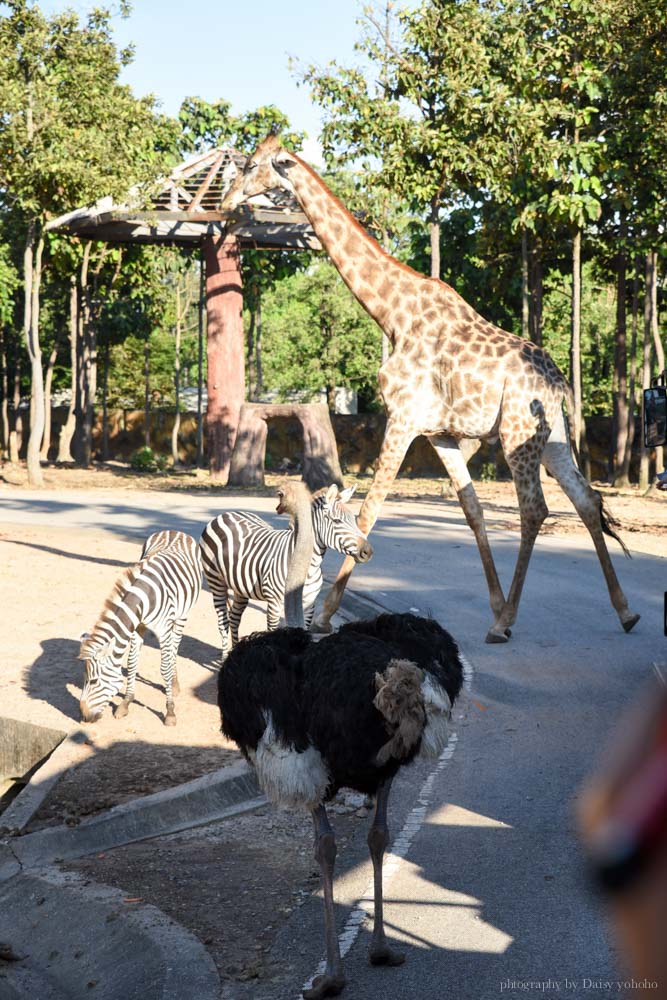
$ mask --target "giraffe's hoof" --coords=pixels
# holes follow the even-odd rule
[[[627,633],[631,631],[635,624],[639,621],[641,616],[637,614],[632,615],[622,622],[623,629]]]
[[[305,1000],[318,1000],[323,997],[334,996],[340,994],[346,985],[346,981],[343,975],[337,976],[326,974],[314,979],[311,987],[302,991],[302,994]]]
[[[371,946],[369,949],[369,960],[372,965],[380,965],[395,966],[402,965],[405,961],[405,953],[394,950],[385,944],[380,946]]]
[[[506,643],[509,639],[511,635],[511,630],[508,628],[497,630],[495,626],[489,630],[486,636],[485,642],[488,644]]]

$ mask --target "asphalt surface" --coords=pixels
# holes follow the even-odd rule
[[[391,863],[386,895],[387,930],[407,948],[407,963],[398,969],[372,969],[364,956],[370,933],[356,916],[368,890],[370,870],[362,837],[344,853],[336,885],[338,925],[351,946],[346,961],[349,997],[364,998],[485,1000],[550,995],[587,998],[602,991],[595,983],[619,981],[619,968],[584,867],[574,827],[573,804],[581,781],[619,727],[619,719],[667,656],[667,640],[662,633],[662,602],[667,580],[665,559],[640,553],[627,561],[613,541],[609,547],[631,607],[643,617],[630,635],[624,633],[610,604],[592,544],[585,536],[540,536],[529,570],[519,615],[509,644],[489,646],[483,642],[491,619],[483,574],[472,535],[459,514],[434,502],[388,504],[372,535],[376,556],[353,573],[355,593],[390,609],[432,613],[454,634],[472,667],[471,684],[447,759],[436,765],[421,764],[403,773],[392,795],[389,817],[406,855]],[[156,494],[43,493],[3,492],[0,520],[98,528],[138,539],[158,527],[176,527],[197,534],[208,518],[226,508],[241,506],[267,514],[273,501]],[[226,1000],[278,1000],[295,997],[314,972],[313,957],[323,952],[321,903],[315,897],[292,914],[275,945],[278,954],[287,956],[284,985],[240,984]],[[518,534],[494,530],[490,535],[501,579],[507,590],[518,546]],[[324,567],[335,572],[339,557],[328,556]]]

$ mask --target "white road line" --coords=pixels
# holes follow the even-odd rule
[[[423,825],[428,810],[432,803],[434,788],[438,776],[451,760],[458,742],[458,736],[455,732],[450,735],[447,745],[421,787],[416,804],[409,814],[400,832],[394,841],[391,851],[387,852],[383,867],[383,887],[387,889],[392,880],[403,867],[414,838]],[[365,918],[373,914],[373,898],[374,884],[372,878],[362,895],[351,912],[343,930],[339,936],[341,959],[349,952],[357,938]],[[471,691],[473,671],[470,661],[460,653],[464,676],[463,688],[468,697]],[[327,961],[323,959],[314,973],[304,984],[296,1000],[302,1000],[302,991],[311,987],[314,979],[324,973]],[[455,722],[460,722],[464,716],[464,709],[454,714]]]

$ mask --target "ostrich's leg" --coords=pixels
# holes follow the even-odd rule
[[[324,974],[315,978],[311,987],[303,991],[303,995],[306,1000],[317,1000],[324,997],[337,995],[343,990],[346,981],[343,972],[335,921],[333,894],[333,873],[337,850],[334,833],[329,823],[325,808],[320,804],[312,813],[315,830],[315,856],[320,865],[324,900],[325,918],[326,965]]]
[[[382,874],[383,857],[388,840],[387,807],[392,778],[380,785],[377,793],[375,814],[368,836],[368,843],[374,870],[374,928],[369,953],[370,962],[375,965],[401,965],[405,960],[405,954],[389,947],[385,936],[383,920],[383,897]]]

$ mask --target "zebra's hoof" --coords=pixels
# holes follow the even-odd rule
[[[119,719],[126,717],[128,715],[129,707],[129,703],[123,701],[117,706],[115,711],[114,718]]]
[[[165,716],[164,724],[167,726],[175,726],[177,721],[173,709],[168,709]]]

